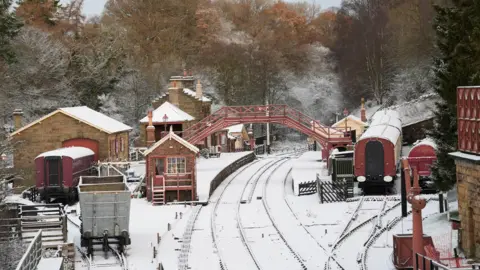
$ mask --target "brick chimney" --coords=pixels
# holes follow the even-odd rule
[[[23,113],[21,109],[15,109],[13,113],[14,127],[15,130],[18,130],[22,127],[22,123]]]
[[[153,115],[153,111],[151,108],[148,112],[148,119],[149,123],[146,129],[147,135],[147,147],[148,147],[152,146],[155,142],[155,126],[154,128],[152,121]]]
[[[196,98],[201,99],[203,95],[202,86],[200,80],[197,80],[196,89]]]
[[[168,89],[169,93],[169,102],[173,104],[178,107],[179,107],[179,101],[180,89],[177,85],[177,81],[173,80],[175,81],[172,81],[172,86]]]
[[[364,99],[362,96],[361,101],[361,121],[365,122],[367,121],[366,112],[364,104]]]

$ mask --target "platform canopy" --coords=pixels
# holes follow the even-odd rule
[[[155,124],[164,124],[184,122],[195,120],[195,118],[189,114],[185,112],[176,106],[168,102],[164,102],[164,103],[152,112],[152,122]],[[147,116],[140,120],[141,123],[148,123],[148,116]]]

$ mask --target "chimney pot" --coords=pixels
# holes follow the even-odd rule
[[[14,127],[15,130],[19,130],[22,126],[23,111],[20,109],[15,109],[13,113]]]
[[[150,109],[149,109],[147,114],[149,123],[148,127],[149,126],[153,126],[152,120],[153,116],[153,111]]]
[[[187,75],[187,71],[188,70],[184,69],[183,76],[186,77]]]
[[[149,109],[147,114],[149,123],[146,129],[147,141],[147,147],[148,147],[152,146],[155,142],[155,127],[154,127],[152,122],[153,114],[153,110],[151,109]]]
[[[364,99],[362,96],[361,101],[361,121],[365,122],[367,121],[366,112],[364,104]]]

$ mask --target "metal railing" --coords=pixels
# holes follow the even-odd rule
[[[416,253],[415,256],[415,261],[417,266],[415,270],[459,270],[476,269],[480,269],[480,264],[475,264],[467,266],[463,266],[459,268],[451,268],[436,261],[426,256]]]
[[[144,152],[149,148],[145,147],[132,147],[131,149],[130,147],[129,157],[130,161],[138,161],[143,160],[145,159]]]
[[[26,251],[22,257],[16,268],[16,270],[33,270],[37,269],[37,266],[41,258],[42,254],[42,230],[39,230],[29,245]]]

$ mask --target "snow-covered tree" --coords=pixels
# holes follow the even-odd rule
[[[1,0],[0,3],[0,71],[4,63],[8,63],[13,61],[15,54],[11,42],[16,35],[17,35],[19,30],[22,25],[20,21],[10,9],[12,5],[13,1],[11,0]]]
[[[417,64],[416,66],[404,68],[400,70],[394,77],[391,86],[391,96],[394,96],[398,103],[407,101],[415,99],[424,94],[433,91],[433,77],[434,73],[431,66],[427,65],[422,66]]]
[[[99,96],[98,95],[98,99],[100,104],[100,109],[99,107],[100,112],[118,121],[123,122],[123,117],[121,109],[117,105],[116,97],[115,99],[111,94],[103,94]]]
[[[9,117],[16,107],[23,109],[27,121],[50,112],[59,107],[63,107],[78,104],[67,76],[70,56],[69,52],[61,42],[52,38],[49,34],[37,29],[30,27],[26,27],[21,30],[19,34],[12,42],[14,46],[14,51],[17,55],[15,63],[9,65],[8,70],[0,74],[0,110],[0,114]]]
[[[290,90],[290,94],[303,104],[303,110],[310,116],[323,121],[328,121],[332,119],[335,112],[341,111],[342,99],[339,84],[338,75],[334,72],[335,66],[333,59],[331,57],[331,53],[329,49],[318,44],[310,47],[309,52],[310,63],[309,67],[306,71],[304,76],[300,77],[292,75],[287,79],[287,85]]]
[[[442,54],[436,59],[435,82],[435,91],[441,97],[441,101],[437,103],[437,110],[435,114],[435,127],[431,134],[437,144],[437,161],[432,168],[432,173],[437,187],[443,191],[449,190],[456,182],[455,162],[449,154],[457,149],[457,131],[456,114],[457,108],[456,87],[466,85],[480,85],[480,66],[478,61],[480,34],[478,27],[480,20],[480,1],[453,1],[453,6],[443,7],[437,7],[436,28],[437,46]]]

